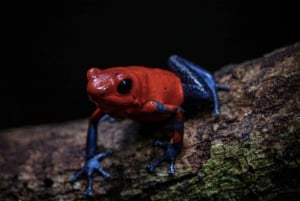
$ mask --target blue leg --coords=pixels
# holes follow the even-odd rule
[[[165,105],[156,101],[150,101],[148,104],[144,105],[144,109],[148,112],[154,112],[162,114],[169,114],[174,118],[173,121],[173,126],[174,130],[173,137],[173,143],[167,144],[163,143],[159,141],[155,141],[154,145],[153,146],[159,147],[164,149],[164,154],[157,160],[151,163],[146,166],[147,170],[152,173],[155,169],[158,166],[164,161],[168,161],[170,164],[168,172],[172,176],[175,172],[174,164],[177,156],[181,151],[183,144],[183,111],[181,108],[177,106]]]
[[[87,185],[85,193],[88,197],[93,195],[93,175],[94,171],[98,171],[105,179],[109,179],[110,178],[110,174],[105,171],[104,171],[99,162],[100,161],[104,158],[111,154],[112,152],[111,150],[98,154],[96,154],[97,144],[97,126],[99,119],[103,121],[109,118],[110,117],[105,115],[100,118],[101,114],[100,110],[96,110],[89,122],[88,132],[87,136],[86,147],[86,159],[84,167],[79,171],[72,176],[71,177],[71,181],[76,181],[82,174],[86,174],[87,178]]]
[[[97,145],[97,122],[95,121],[89,123],[88,132],[86,142],[86,160],[88,160],[93,157],[96,153]]]
[[[219,116],[219,102],[217,92],[217,90],[226,90],[226,91],[230,90],[230,86],[226,85],[221,85],[217,84],[212,74],[206,70],[195,64],[183,58],[176,55],[171,55],[168,61],[168,64],[171,70],[175,72],[181,79],[184,84],[182,89],[186,90],[184,95],[187,95],[187,98],[197,99],[212,100],[214,101],[214,112],[215,116]]]
[[[184,91],[184,95],[185,99],[190,100],[196,99],[196,100],[200,99],[207,100],[212,100],[212,96],[210,92],[206,90],[205,89],[204,87],[202,88],[196,85],[182,83],[183,91]]]

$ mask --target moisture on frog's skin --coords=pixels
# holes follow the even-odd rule
[[[104,70],[97,68],[92,68],[87,71],[87,90],[89,98],[97,107],[89,121],[86,148],[86,161],[84,166],[79,172],[72,176],[72,181],[76,180],[84,172],[87,176],[87,182],[86,195],[93,196],[93,172],[97,171],[101,173],[105,179],[110,178],[110,174],[103,170],[99,161],[112,153],[111,150],[98,154],[96,153],[97,141],[97,124],[108,116],[115,118],[130,118],[137,121],[152,122],[162,121],[169,118],[173,118],[173,132],[172,143],[167,144],[155,140],[154,145],[162,148],[166,151],[158,160],[153,162],[146,166],[148,172],[154,172],[155,169],[161,162],[166,161],[171,162],[168,171],[170,175],[175,174],[175,159],[180,152],[183,146],[184,123],[183,118],[184,109],[180,106],[185,102],[191,100],[209,100],[214,102],[214,112],[215,116],[219,116],[219,104],[217,90],[224,90],[228,91],[231,88],[227,85],[221,85],[217,84],[212,74],[199,66],[183,58],[176,55],[169,56],[168,65],[172,71],[165,70],[157,68],[152,68],[141,66],[114,67]]]

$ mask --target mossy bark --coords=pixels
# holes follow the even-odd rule
[[[221,116],[217,119],[212,116],[212,104],[201,103],[198,109],[186,115],[184,148],[176,163],[176,175],[170,177],[167,173],[168,164],[164,164],[156,170],[155,174],[146,173],[145,165],[160,156],[161,150],[150,147],[153,141],[162,136],[160,127],[154,128],[148,125],[141,125],[129,120],[117,122],[103,122],[99,127],[99,151],[111,148],[115,152],[109,157],[101,161],[102,167],[112,174],[112,179],[105,182],[101,176],[95,175],[95,200],[241,200],[298,200],[300,196],[300,65],[300,43],[292,45],[275,51],[260,58],[239,64],[225,67],[216,73],[217,80],[223,84],[230,84],[232,88],[230,92],[219,92],[221,107]],[[83,165],[87,124],[87,120],[79,120],[65,123],[18,128],[14,128],[0,132],[0,178],[0,200],[83,200],[87,199],[83,194],[85,186],[85,178],[74,183],[70,182],[69,177]]]

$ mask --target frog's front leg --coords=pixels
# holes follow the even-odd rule
[[[219,102],[217,92],[219,90],[223,90],[227,91],[231,89],[229,85],[221,85],[217,84],[212,74],[206,70],[195,64],[183,58],[176,55],[169,56],[168,64],[172,71],[173,71],[181,78],[185,99],[195,99],[214,100],[214,112],[215,116],[219,116]]]
[[[170,162],[169,171],[168,171],[171,175],[175,173],[175,167],[174,169],[175,162],[177,155],[181,152],[183,144],[183,136],[184,128],[183,123],[184,125],[183,118],[183,109],[180,107],[171,105],[163,104],[157,101],[150,101],[143,105],[143,111],[149,113],[155,113],[163,115],[170,115],[173,119],[173,128],[174,128],[172,140],[173,142],[170,144],[166,144],[157,140],[156,142],[155,140],[154,146],[160,147],[164,149],[165,153],[156,161],[146,166],[147,170],[150,172],[154,172],[155,168],[159,165],[164,161],[168,161]]]
[[[82,174],[86,174],[87,178],[87,184],[85,193],[88,197],[93,195],[93,175],[94,171],[98,171],[105,179],[109,179],[110,178],[110,174],[103,170],[103,169],[99,163],[100,160],[106,157],[112,153],[111,149],[107,151],[102,153],[96,154],[97,142],[97,125],[99,121],[102,121],[110,117],[106,116],[107,115],[102,116],[100,109],[97,109],[93,114],[89,121],[88,132],[87,136],[86,149],[86,160],[84,165],[81,170],[74,174],[71,178],[72,181],[76,181]]]

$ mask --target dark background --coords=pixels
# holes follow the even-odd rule
[[[57,122],[88,117],[94,108],[87,98],[85,87],[86,82],[85,75],[86,70],[92,66],[107,67],[121,65],[140,65],[166,67],[166,62],[169,55],[176,53],[193,61],[212,71],[231,63],[237,63],[260,56],[277,48],[295,43],[300,40],[299,25],[299,10],[294,1],[272,1],[268,2],[216,0],[198,1],[191,3],[184,1],[174,2],[167,4],[165,0],[158,3],[151,1],[102,1],[96,0],[62,1],[57,2],[45,0],[43,1],[14,1],[1,6],[3,11],[1,23],[3,58],[1,64],[1,129],[10,127],[42,123]]]

